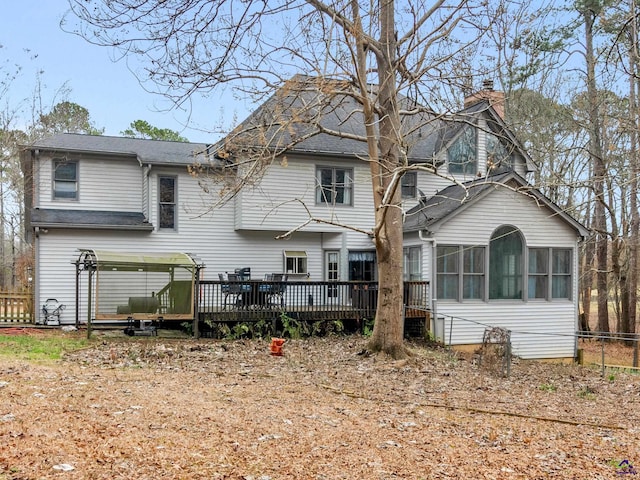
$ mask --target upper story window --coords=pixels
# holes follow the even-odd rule
[[[502,143],[496,135],[486,132],[486,139],[487,165],[487,170],[494,169],[502,166],[511,168],[513,165],[513,158],[511,153],[507,147]]]
[[[417,197],[417,172],[413,171],[404,173],[401,179],[401,190],[403,199],[412,199]]]
[[[54,159],[53,164],[54,169],[53,182],[53,195],[54,199],[71,200],[78,200],[78,163],[73,161],[59,160]]]
[[[449,173],[454,174],[461,174],[474,175],[478,172],[477,151],[477,130],[475,126],[466,125],[461,134],[447,150],[448,164]]]
[[[332,167],[318,167],[316,173],[316,180],[317,184],[316,191],[316,204],[348,205],[352,205],[353,199],[353,170],[349,169]]]
[[[167,176],[159,176],[159,228],[164,229],[176,229],[176,188],[177,180],[175,177]]]

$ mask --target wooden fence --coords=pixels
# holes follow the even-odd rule
[[[29,292],[18,292],[0,291],[0,322],[25,323],[33,323],[35,319],[33,312],[33,295]]]

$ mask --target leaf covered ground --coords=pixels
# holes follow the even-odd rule
[[[158,338],[103,338],[57,362],[39,363],[0,359],[0,479],[222,479],[245,480],[310,479],[564,479],[610,479],[640,471],[640,376],[622,372],[609,373],[603,378],[599,370],[571,365],[514,361],[509,378],[502,378],[478,366],[472,357],[418,344],[410,345],[415,355],[402,361],[364,353],[367,340],[359,336],[287,340],[282,357],[270,356],[268,340],[229,341]]]

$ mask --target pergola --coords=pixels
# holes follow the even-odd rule
[[[197,336],[198,304],[195,295],[199,288],[200,271],[205,267],[197,258],[190,254],[177,252],[155,253],[117,252],[82,248],[75,263],[76,269],[76,326],[80,325],[80,305],[82,276],[86,273],[87,325],[91,330],[92,321],[113,322],[140,320],[168,321],[177,320],[194,322],[193,332]]]

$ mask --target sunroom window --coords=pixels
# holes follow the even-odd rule
[[[571,299],[572,269],[572,251],[569,249],[552,249],[552,299]]]
[[[523,299],[523,240],[519,230],[511,226],[504,226],[497,229],[491,237],[489,265],[489,299]]]
[[[460,300],[476,300],[485,298],[485,247],[479,246],[438,246],[437,251],[437,294],[439,299]]]
[[[570,249],[558,248],[531,248],[528,253],[529,259],[528,288],[528,299],[567,299],[571,298],[572,269],[572,253]]]

